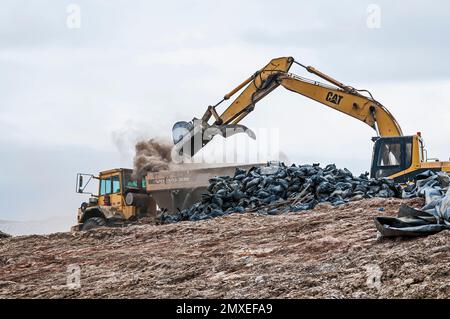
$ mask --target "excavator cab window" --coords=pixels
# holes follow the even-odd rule
[[[396,166],[400,165],[401,159],[401,144],[399,143],[384,143],[380,148],[380,150],[378,158],[378,166]]]
[[[371,175],[373,177],[379,178],[384,177],[388,177],[409,168],[412,162],[412,148],[413,136],[406,136],[404,137],[388,137],[380,138],[375,142],[372,162]]]
[[[422,162],[424,161],[425,157],[424,152],[425,154],[425,147],[423,142],[421,138],[418,139],[419,143],[419,161]]]
[[[405,153],[406,165],[405,165],[408,169],[411,166],[412,162],[412,140],[408,142],[406,142]]]

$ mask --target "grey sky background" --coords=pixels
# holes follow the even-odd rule
[[[449,158],[450,50],[448,38],[450,31],[450,2],[444,1],[383,1],[145,1],[93,0],[87,1],[3,0],[0,12],[0,137],[2,177],[0,181],[0,220],[35,220],[57,216],[69,216],[74,223],[76,209],[85,197],[74,193],[76,172],[96,172],[114,167],[131,167],[134,143],[141,138],[170,135],[172,124],[178,120],[189,120],[202,115],[206,106],[220,100],[223,95],[274,57],[291,56],[357,88],[366,88],[396,116],[406,134],[422,131],[431,157]],[[242,123],[252,128],[279,128],[281,149],[292,162],[334,162],[358,174],[369,169],[374,131],[358,121],[280,88],[257,105],[257,109]],[[71,29],[66,26],[67,6],[73,2],[81,7],[81,29]],[[368,6],[373,2],[381,8],[381,29],[367,28]],[[302,70],[292,67],[291,72],[305,75]]]

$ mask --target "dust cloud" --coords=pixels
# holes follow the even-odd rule
[[[171,163],[172,162],[171,153],[173,145],[169,139],[163,138],[151,138],[150,140],[138,142],[135,146],[135,153],[134,161],[133,178],[136,179],[142,178],[148,172],[155,172],[170,169]]]

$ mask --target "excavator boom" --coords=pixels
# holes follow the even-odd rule
[[[338,111],[342,112],[359,120],[365,123],[374,129],[380,137],[395,136],[403,136],[402,130],[392,114],[381,104],[373,99],[365,96],[355,91],[348,91],[339,88],[335,88],[301,78],[291,74],[283,74],[278,77],[277,81],[285,88],[289,90],[314,100]]]

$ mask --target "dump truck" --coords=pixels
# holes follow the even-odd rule
[[[215,176],[232,176],[237,168],[248,169],[262,164],[228,165],[203,167],[206,165],[186,164],[177,169],[155,172],[148,172],[144,177],[137,179],[133,177],[133,169],[119,168],[102,171],[98,175],[81,173],[77,173],[77,193],[90,195],[88,201],[83,202],[78,209],[76,225],[72,227],[72,231],[85,231],[104,226],[114,227],[128,225],[144,219],[150,223],[156,223],[158,214],[162,212],[171,213],[190,207],[201,200],[201,195],[207,192],[208,181]],[[94,193],[86,191],[93,181],[98,181],[97,191]]]

